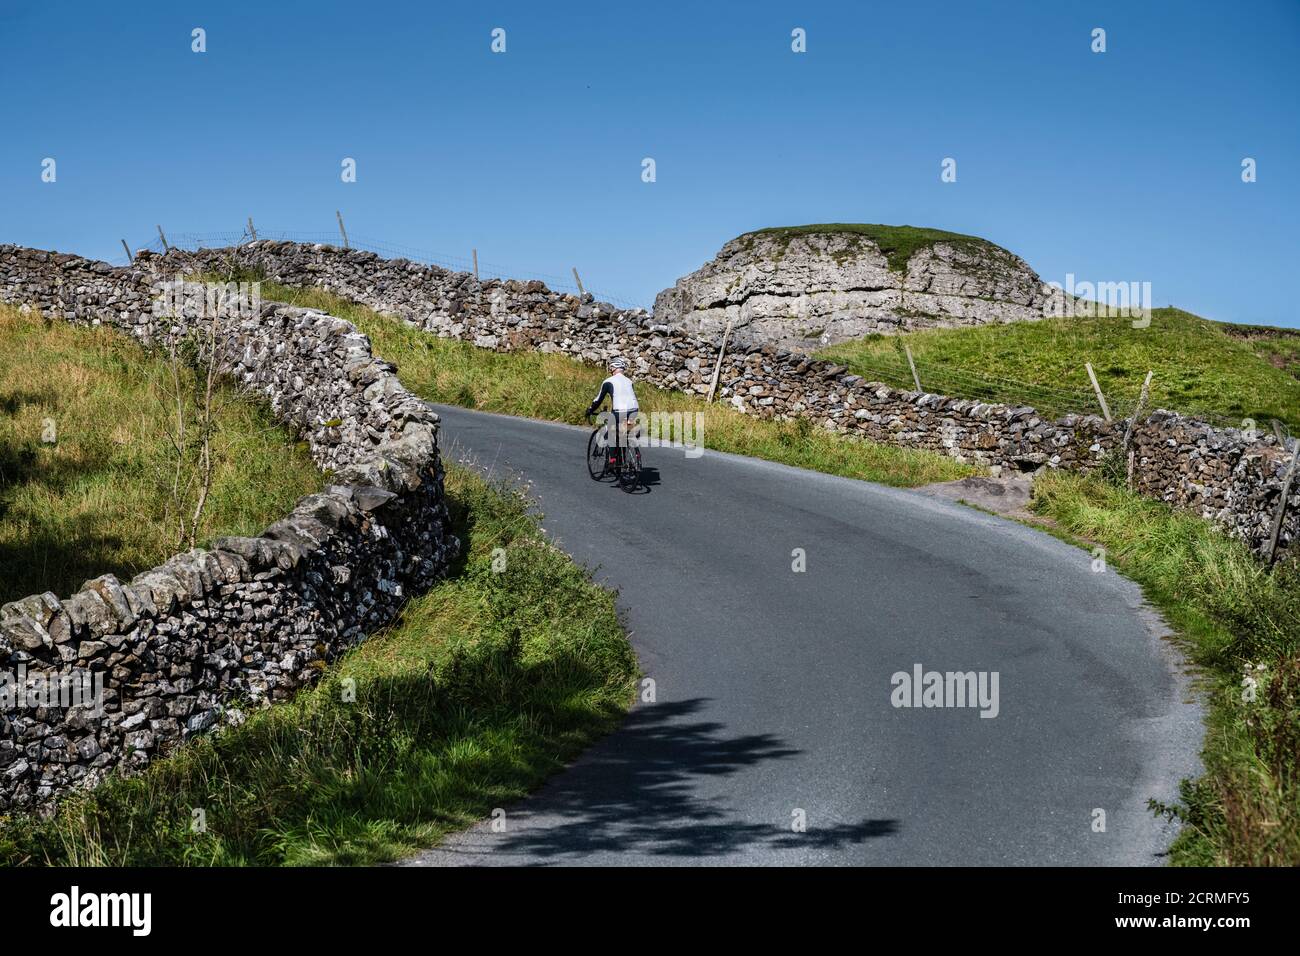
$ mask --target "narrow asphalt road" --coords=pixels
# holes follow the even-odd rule
[[[441,407],[443,455],[529,483],[554,541],[616,590],[645,675],[654,680],[654,703],[637,703],[623,726],[507,813],[504,833],[483,823],[405,862],[409,865],[710,864],[1098,865],[1159,863],[1172,833],[1146,809],[1147,798],[1173,799],[1180,778],[1197,772],[1203,718],[1182,665],[1137,587],[1110,570],[1094,573],[1091,554],[1021,525],[929,496],[713,452],[691,460],[679,449],[647,449],[650,487],[632,496],[586,476],[585,429]],[[895,673],[911,675],[918,664],[923,672],[988,672],[987,706],[895,707]],[[794,571],[797,548],[805,555],[806,570]]]

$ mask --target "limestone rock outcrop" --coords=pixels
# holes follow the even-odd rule
[[[655,321],[687,334],[713,336],[732,323],[732,334],[739,344],[769,344],[806,351],[872,333],[893,333],[924,328],[993,324],[1042,319],[1060,292],[1044,284],[1023,259],[985,240],[934,230],[903,227],[837,224],[750,232],[726,243],[715,258],[655,297]]]

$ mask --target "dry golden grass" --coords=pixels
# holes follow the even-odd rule
[[[48,589],[64,597],[90,578],[110,571],[125,579],[166,559],[178,548],[177,514],[190,508],[192,499],[171,496],[171,480],[176,459],[165,431],[176,415],[165,357],[150,352],[114,329],[71,326],[0,306],[0,498],[0,602]],[[321,479],[304,447],[272,421],[261,405],[227,388],[216,396],[215,474],[199,537],[204,540],[220,534],[254,534],[285,513],[297,498],[319,487]],[[182,383],[192,391],[193,375],[185,370]],[[55,442],[42,440],[52,422]]]

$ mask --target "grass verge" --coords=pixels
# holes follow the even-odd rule
[[[1208,718],[1203,754],[1206,773],[1196,781],[1184,781],[1178,805],[1153,807],[1185,824],[1170,853],[1174,865],[1300,866],[1300,570],[1294,562],[1266,569],[1245,548],[1206,521],[1095,478],[1053,472],[1036,479],[1033,508],[1070,534],[1104,546],[1107,560],[1139,585],[1180,634],[1187,656],[1204,674]],[[1259,684],[1254,700],[1248,700],[1243,680],[1247,672]]]
[[[193,446],[179,456],[166,432],[176,419],[175,384],[167,358],[106,327],[78,327],[0,305],[0,491],[0,604],[48,589],[66,597],[89,578],[110,572],[125,580],[182,550],[177,523],[193,514],[196,486],[184,487],[187,474],[193,473]],[[254,535],[287,512],[298,498],[319,488],[322,480],[304,445],[275,423],[263,404],[232,388],[221,388],[214,399],[213,480],[196,538],[200,544],[216,535]],[[189,436],[196,434],[196,374],[182,363],[177,368]],[[183,477],[179,491],[173,490],[179,463]]]
[[[630,704],[638,669],[609,594],[545,540],[524,499],[452,467],[446,483],[456,532],[467,546],[452,577],[408,604],[398,623],[346,654],[317,685],[283,704],[252,713],[243,724],[189,743],[136,778],[111,780],[95,791],[73,795],[47,821],[25,816],[0,823],[0,865],[341,865],[386,862],[423,847],[522,796],[618,722]],[[493,549],[504,551],[504,570],[493,570]],[[344,701],[347,680],[355,681],[355,701]],[[202,810],[203,829],[195,829],[196,810]]]
[[[323,310],[354,323],[372,342],[375,354],[395,363],[404,386],[430,401],[533,418],[584,424],[583,412],[597,392],[605,373],[562,355],[533,352],[496,353],[458,340],[442,339],[320,290],[302,290],[262,281],[263,298]],[[745,455],[826,473],[907,488],[976,474],[978,469],[935,453],[843,438],[814,427],[806,419],[789,422],[764,421],[686,394],[642,385],[637,393],[643,412],[698,412],[704,415],[703,442],[708,449]]]
[[[1124,413],[1133,407],[1148,369],[1153,372],[1150,407],[1160,407],[1234,424],[1251,417],[1267,433],[1269,418],[1277,418],[1300,430],[1300,378],[1288,371],[1288,349],[1297,349],[1289,335],[1249,339],[1233,328],[1172,308],[1153,309],[1150,327],[1134,329],[1130,318],[1110,317],[1049,319],[992,326],[923,330],[900,336],[872,336],[828,347],[818,355],[848,366],[854,373],[900,387],[912,387],[911,371],[901,351],[902,342],[911,348],[924,388],[944,394],[1027,405],[1053,418],[1071,412],[1100,413],[1084,365],[1091,362],[1113,411]]]

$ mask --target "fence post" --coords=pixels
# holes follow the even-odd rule
[[[1153,370],[1148,370],[1140,393],[1138,403],[1131,421],[1135,423],[1139,412],[1145,405],[1149,399],[1150,386],[1153,376]]]
[[[257,233],[251,215],[248,219],[248,230],[253,240],[257,240]]]
[[[1090,363],[1085,363],[1085,367],[1098,401],[1101,407],[1105,421],[1109,423],[1112,419],[1110,411],[1093,369]]]
[[[473,263],[473,271],[476,282],[479,281],[479,272],[477,248],[472,249]]]
[[[720,372],[721,366],[732,328],[733,320],[729,319],[728,323],[725,330],[712,378],[706,402],[710,405],[713,401],[720,377]]]
[[[1149,370],[1146,375],[1139,397],[1132,414],[1128,421],[1123,440],[1123,447],[1127,448],[1138,417],[1149,396],[1149,388],[1153,375],[1153,371]]]
[[[908,345],[904,342],[904,349],[917,392],[924,392],[919,377],[912,354]]]
[[[123,238],[121,242],[126,253],[127,257],[127,261],[128,267],[132,262],[134,257],[133,256],[129,246]]]
[[[1298,459],[1300,459],[1300,446],[1288,449],[1284,440],[1282,446],[1284,450],[1291,450],[1292,456],[1282,483],[1280,499],[1271,527],[1269,540],[1267,546],[1267,558],[1270,566],[1274,563],[1276,556],[1276,549],[1289,499],[1290,489],[1295,473]],[[1275,429],[1280,430],[1274,422]]]
[[[574,266],[572,272],[579,291],[579,298],[581,299],[585,294],[578,272]]]
[[[340,231],[342,237],[343,247],[345,250],[349,248],[348,239],[341,214],[341,211],[336,210],[336,214]]]
[[[170,247],[160,224],[156,226],[163,245],[164,255],[170,251]]]
[[[1128,420],[1121,447],[1121,451],[1127,451],[1127,462],[1126,485],[1131,491],[1134,471],[1135,455],[1129,448],[1132,435],[1138,418],[1149,397],[1149,388],[1154,373],[1150,369],[1147,373],[1131,417]]]

